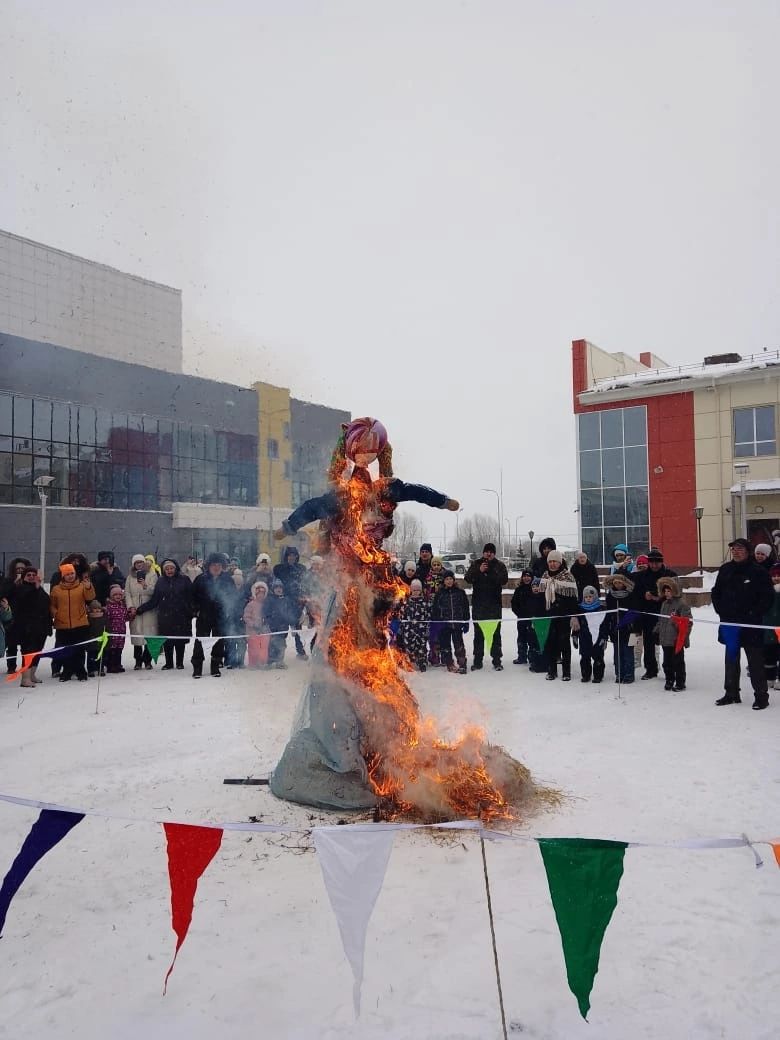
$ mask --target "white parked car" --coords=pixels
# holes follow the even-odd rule
[[[458,576],[464,576],[469,566],[476,558],[475,553],[444,553],[441,556],[445,569],[451,570]]]

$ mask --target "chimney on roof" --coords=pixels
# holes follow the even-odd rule
[[[714,355],[708,356],[704,358],[704,365],[707,366],[711,365],[732,364],[741,362],[744,359],[737,353],[726,353],[724,354]]]

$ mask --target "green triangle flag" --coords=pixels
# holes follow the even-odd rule
[[[531,622],[538,642],[540,652],[544,652],[545,647],[547,640],[552,619],[547,617],[536,618]]]
[[[101,660],[109,640],[109,634],[107,631],[103,631],[99,636],[97,640],[99,652],[96,655],[96,660]]]
[[[586,1019],[590,1006],[590,994],[598,967],[601,946],[605,932],[617,903],[617,891],[623,872],[623,862],[626,843],[599,839],[537,839],[545,868],[552,901],[561,938],[569,987],[577,1000],[582,1017]]]
[[[153,661],[156,663],[158,659],[163,646],[166,641],[165,637],[146,636],[145,638],[146,646]]]
[[[480,628],[483,634],[485,642],[489,653],[491,648],[494,634],[500,622],[496,620],[490,620],[486,621],[480,620],[474,621]]]

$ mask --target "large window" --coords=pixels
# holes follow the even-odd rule
[[[578,421],[580,523],[582,531],[582,547],[595,563],[610,563],[612,546],[620,542],[627,543],[635,555],[649,547],[649,516],[646,407],[638,406],[580,414]]]
[[[192,501],[246,505],[257,505],[257,437],[217,431],[208,427],[45,400],[33,399],[0,392],[0,503],[33,504],[39,501],[32,480],[41,475],[52,475],[51,503],[56,505],[122,509],[169,509],[173,501]]]
[[[734,457],[770,456],[777,454],[776,422],[774,404],[756,407],[735,409],[733,413],[734,419]]]

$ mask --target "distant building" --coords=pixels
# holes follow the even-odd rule
[[[772,532],[780,529],[780,458],[778,454],[778,410],[780,406],[780,351],[768,351],[746,357],[735,354],[708,357],[698,364],[673,367],[652,354],[641,353],[638,361],[623,353],[609,354],[583,339],[572,342],[573,405],[577,421],[579,522],[582,546],[597,563],[610,562],[612,545],[627,541],[635,555],[653,545],[661,546],[670,565],[695,567],[698,561],[697,508],[701,510],[702,565],[716,567],[726,558],[728,542],[742,532],[741,500],[744,482],[746,531],[753,542],[772,542]]]
[[[92,559],[101,548],[114,550],[124,568],[133,552],[169,553],[181,559],[191,552],[225,551],[250,566],[260,547],[277,552],[270,534],[295,504],[325,489],[328,460],[349,412],[296,400],[288,389],[261,382],[242,387],[182,373],[180,296],[177,290],[164,290],[175,298],[178,322],[167,341],[145,339],[159,333],[159,315],[148,320],[142,312],[132,334],[123,324],[136,320],[111,313],[105,300],[90,313],[105,316],[104,338],[94,342],[83,321],[77,350],[66,340],[68,320],[58,329],[53,317],[48,331],[64,338],[59,343],[7,332],[3,324],[36,329],[27,319],[41,304],[19,301],[20,271],[4,272],[13,299],[0,304],[0,564],[16,554],[39,560],[40,508],[36,477],[50,476],[46,570],[51,571],[64,553],[82,550]],[[161,287],[61,254],[71,261],[155,288]],[[121,358],[115,334],[134,342]],[[0,241],[24,241],[0,232]],[[3,307],[15,313],[12,322]]]

